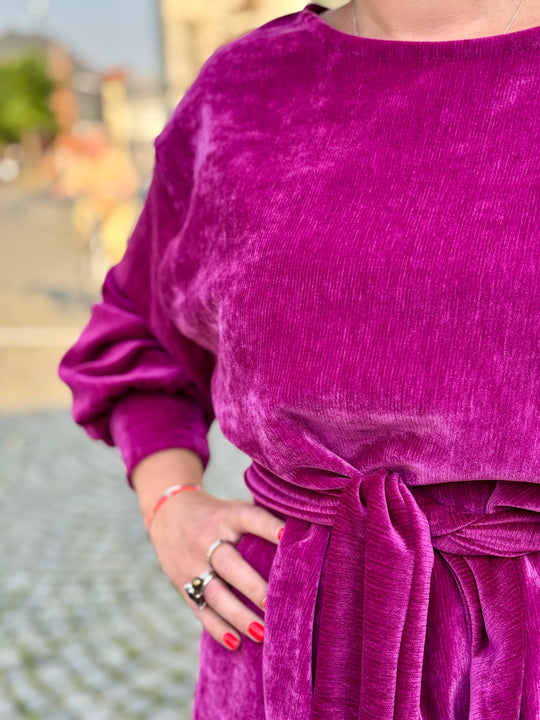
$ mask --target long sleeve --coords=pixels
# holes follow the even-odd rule
[[[156,167],[142,212],[128,243],[124,258],[107,273],[102,289],[102,301],[93,306],[89,322],[74,346],[70,348],[61,360],[58,373],[73,393],[73,417],[90,436],[120,448],[130,481],[133,468],[144,457],[159,450],[176,447],[191,449],[200,456],[205,468],[210,457],[206,436],[214,415],[210,391],[210,382],[215,362],[214,354],[182,334],[172,322],[163,291],[168,252],[172,241],[179,233],[186,215],[193,181],[194,127],[197,121],[192,105],[198,88],[193,88],[156,142]],[[166,156],[171,147],[161,147],[173,138],[176,172],[173,178],[166,176],[170,161]]]

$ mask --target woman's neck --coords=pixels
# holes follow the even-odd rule
[[[358,34],[365,37],[394,40],[429,41],[462,39],[502,34],[518,8],[522,0],[356,0],[356,14]],[[507,31],[511,32],[540,25],[540,0],[523,0],[518,14]],[[353,3],[350,2],[336,10],[324,13],[324,18],[337,29],[354,34],[352,19]]]

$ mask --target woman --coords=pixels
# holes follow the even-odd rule
[[[503,0],[366,0],[331,11],[315,4],[274,21],[219,49],[207,62],[156,142],[156,169],[144,209],[121,262],[110,271],[88,326],[62,362],[60,374],[74,392],[74,417],[92,436],[120,446],[161,566],[204,625],[194,717],[219,719],[530,720],[540,717],[540,215],[540,2]],[[226,437],[254,460],[244,476],[256,505],[218,501],[201,490],[208,454],[206,434],[215,414]]]

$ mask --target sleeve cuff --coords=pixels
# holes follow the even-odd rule
[[[209,448],[207,439],[208,427],[201,408],[187,396],[173,395],[162,393],[133,393],[122,398],[115,403],[110,416],[110,430],[115,446],[119,448],[126,468],[128,483],[132,486],[131,476],[134,468],[144,458],[157,451],[174,448],[183,448],[191,450],[199,456],[205,470],[209,461]]]

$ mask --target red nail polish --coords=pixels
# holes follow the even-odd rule
[[[228,632],[223,636],[223,640],[226,645],[232,650],[234,650],[238,647],[239,641],[237,637],[236,637],[232,634]]]
[[[284,532],[284,528],[280,528],[277,533],[277,537],[278,541],[280,541],[282,537]]]
[[[253,638],[258,642],[262,642],[264,638],[264,627],[260,623],[256,622],[251,622],[248,627],[248,632],[251,636]]]
[[[266,609],[266,604],[267,600],[265,597],[262,602],[262,606],[265,611]]]

